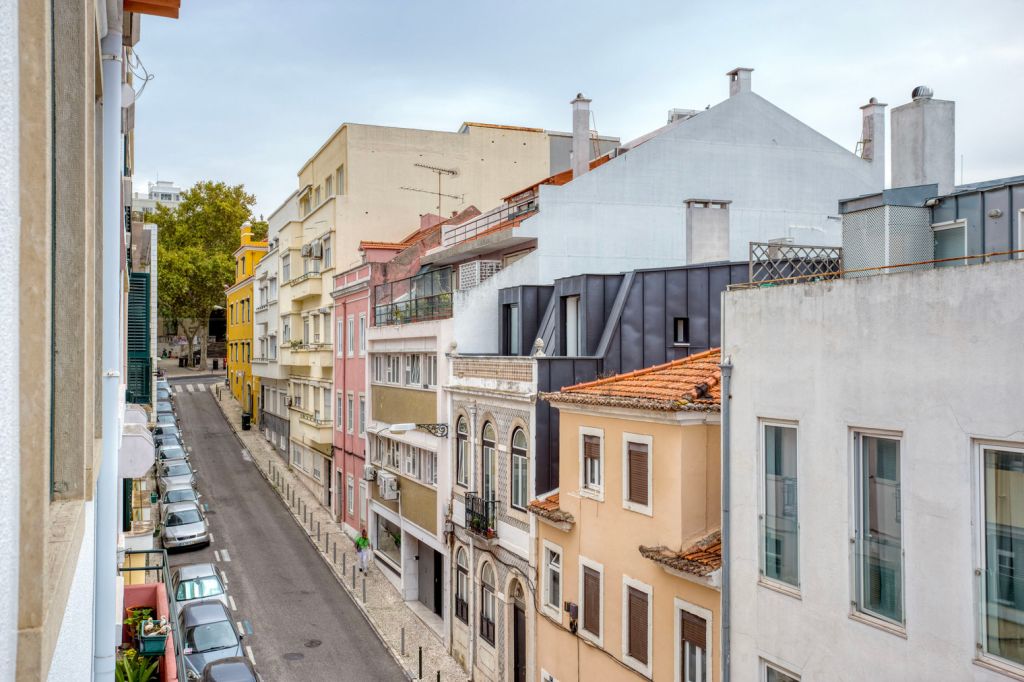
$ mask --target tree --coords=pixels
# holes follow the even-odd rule
[[[245,191],[243,185],[230,186],[223,182],[201,181],[182,193],[182,202],[174,210],[160,204],[151,220],[158,225],[158,309],[162,317],[176,320],[187,338],[190,361],[194,352],[194,340],[201,332],[201,366],[205,368],[207,362],[205,340],[208,335],[209,318],[214,309],[225,303],[225,288],[233,282],[235,269],[233,253],[240,244],[240,225],[251,219],[255,197]]]

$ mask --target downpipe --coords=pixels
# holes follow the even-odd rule
[[[731,376],[733,367],[730,355],[723,360],[720,366],[722,383],[721,414],[722,514],[721,524],[722,546],[722,575],[721,620],[722,678],[723,682],[729,682],[731,666],[730,655],[731,628],[730,609],[730,592],[731,588],[730,571],[730,522],[731,488],[730,478],[731,440],[730,428],[731,418]]]

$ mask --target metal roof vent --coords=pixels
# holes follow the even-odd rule
[[[927,99],[931,99],[934,93],[930,87],[923,85],[914,88],[912,92],[912,100]]]

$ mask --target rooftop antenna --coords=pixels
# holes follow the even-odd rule
[[[437,191],[403,186],[399,189],[410,191],[434,194],[437,196],[437,215],[442,216],[442,197],[450,198],[459,201],[461,204],[464,200],[464,195],[459,196],[457,195],[446,194],[442,192],[442,180],[443,176],[455,177],[459,172],[455,169],[442,168],[419,163],[413,163],[414,167],[425,169],[437,174]]]

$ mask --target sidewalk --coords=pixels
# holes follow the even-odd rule
[[[216,377],[225,377],[225,369],[221,362],[215,371],[212,367],[212,359],[207,361],[207,368],[195,367],[178,367],[178,358],[158,358],[158,367],[164,370],[164,378],[170,379],[191,378]]]
[[[373,563],[365,579],[355,569],[357,558],[352,540],[332,518],[330,514],[303,485],[258,430],[241,431],[241,410],[228,391],[222,390],[217,401],[229,425],[248,452],[262,474],[275,489],[337,579],[410,679],[457,681],[469,680],[468,675],[448,653],[442,640],[407,607],[398,592]],[[418,679],[418,647],[422,647],[423,677]],[[401,641],[404,628],[405,656],[401,652]]]

